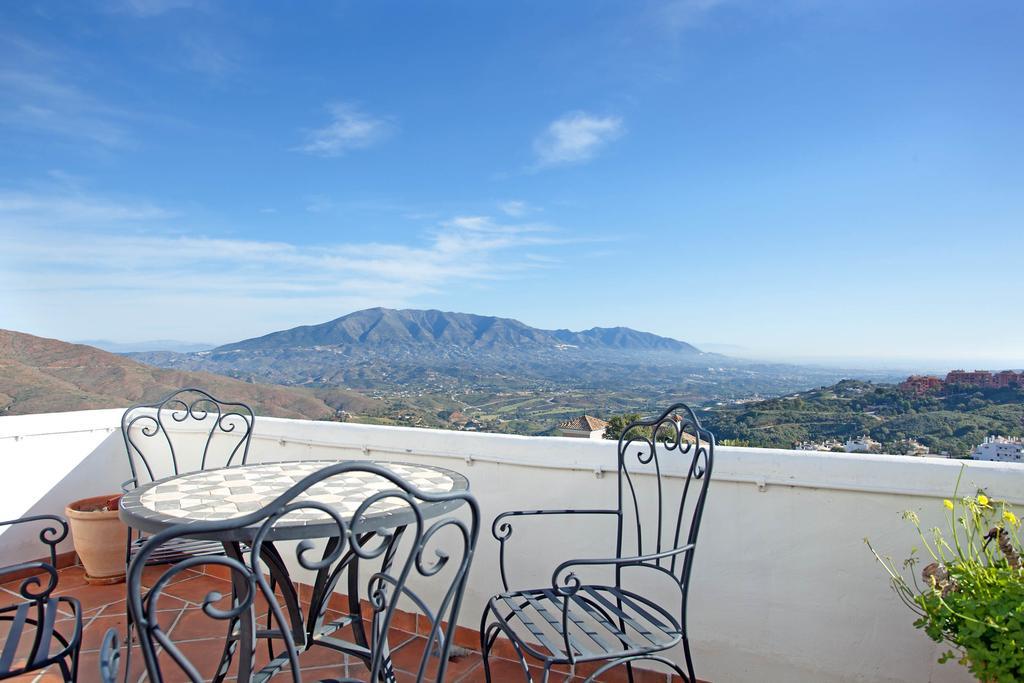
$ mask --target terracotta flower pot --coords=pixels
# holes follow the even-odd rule
[[[72,538],[75,550],[85,569],[85,580],[91,584],[108,584],[124,582],[126,573],[125,554],[128,528],[118,517],[119,495],[106,495],[82,499],[69,504],[65,511],[70,525]]]

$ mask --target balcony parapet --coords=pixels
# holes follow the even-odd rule
[[[876,547],[901,559],[917,544],[913,532],[899,517],[904,509],[917,511],[925,528],[943,523],[941,499],[949,497],[962,466],[966,466],[961,486],[966,495],[984,487],[990,496],[1024,506],[1024,467],[1004,463],[960,461],[938,458],[719,447],[695,565],[689,617],[698,676],[705,680],[870,681],[970,681],[956,664],[937,665],[939,649],[912,626],[912,617],[891,595],[884,574],[862,542],[868,536]],[[616,452],[614,442],[554,437],[530,437],[257,417],[250,462],[313,459],[364,459],[420,462],[456,469],[469,479],[487,520],[507,509],[606,506],[615,496]],[[0,512],[5,517],[60,511],[68,500],[115,490],[128,475],[118,423],[121,410],[109,410],[0,418],[0,453],[6,469]],[[608,532],[594,521],[568,529],[550,525],[516,532],[538,534],[530,552],[515,558],[514,572],[525,582],[549,582],[552,561],[607,550]],[[488,596],[498,589],[497,543],[485,534],[474,562],[462,622],[473,628]],[[0,555],[18,551],[18,538],[0,535]],[[671,461],[663,468],[669,476],[682,473]],[[639,476],[639,486],[653,486],[653,479]]]

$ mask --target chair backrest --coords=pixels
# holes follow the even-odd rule
[[[153,403],[136,405],[126,410],[121,419],[122,434],[133,478],[137,484],[186,471],[245,464],[256,417],[247,404],[220,400],[203,390],[195,388],[185,388],[176,391]]]
[[[683,589],[684,604],[694,552],[705,504],[714,458],[714,436],[702,426],[692,409],[683,403],[676,403],[654,418],[635,421],[624,427],[618,442],[618,510],[617,557],[660,556],[641,563],[662,569],[673,576]],[[653,475],[654,495],[647,477]]]
[[[268,579],[268,561],[281,563],[280,548],[269,545],[292,514],[308,521],[310,513],[319,517],[318,527],[329,540],[321,556],[313,557],[314,543],[306,538],[295,546],[295,561],[310,572],[326,568],[331,590],[346,564],[354,558],[374,565],[359,593],[369,606],[369,652],[365,681],[380,681],[388,662],[387,634],[400,604],[424,616],[429,624],[416,681],[444,680],[448,656],[479,531],[479,506],[468,490],[437,494],[423,491],[379,465],[365,462],[340,462],[309,475],[263,509],[241,517],[224,520],[193,522],[175,526],[153,536],[141,547],[128,572],[128,602],[150,678],[158,682],[166,679],[201,681],[213,672],[199,672],[168,632],[175,613],[161,610],[163,592],[181,572],[205,565],[225,566],[245,593],[231,597],[211,591],[200,608],[208,618],[229,623],[245,619],[253,626],[259,595],[269,611],[270,627],[281,630],[285,658],[281,675],[290,675],[294,683],[301,680],[295,640],[284,606],[280,604]],[[165,544],[181,537],[238,537],[237,531],[248,528],[244,535],[252,541],[248,562],[232,556],[195,556],[169,566],[155,581],[148,576],[149,593],[143,593],[142,574],[147,559]],[[363,501],[350,517],[342,517],[338,510],[304,494],[329,478],[371,474],[391,483]],[[366,517],[380,510],[380,505],[388,506],[388,516],[404,526],[372,530]],[[468,521],[448,513],[431,520],[423,515],[424,505],[437,504],[436,510],[448,512],[464,503],[468,509]],[[175,667],[174,675],[161,672],[160,666]],[[238,650],[236,657],[250,656]],[[167,654],[158,659],[159,648]],[[284,535],[295,538],[291,530]]]

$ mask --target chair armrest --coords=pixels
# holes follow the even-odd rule
[[[43,527],[38,536],[40,541],[49,547],[50,563],[55,569],[57,563],[56,554],[56,546],[61,542],[66,539],[69,533],[69,527],[67,522],[63,517],[53,514],[41,514],[39,515],[32,515],[5,521],[0,521],[0,526],[14,525],[42,521],[54,522],[54,525]]]
[[[127,493],[138,487],[138,482],[137,478],[132,478],[125,481],[120,485],[123,493]]]
[[[585,558],[569,560],[561,563],[552,573],[552,586],[557,593],[564,596],[570,596],[578,591],[581,582],[574,572],[570,571],[562,576],[569,568],[587,566],[636,566],[654,568],[671,573],[659,564],[650,564],[663,559],[673,558],[673,567],[675,557],[694,550],[695,544],[688,544],[674,549],[651,554],[613,558]]]
[[[605,515],[618,516],[618,510],[612,509],[584,509],[580,510],[564,509],[549,509],[547,510],[517,510],[504,512],[496,516],[492,524],[491,530],[494,537],[500,544],[499,553],[499,566],[502,584],[505,591],[509,591],[509,585],[505,560],[507,542],[514,532],[510,519],[514,517],[529,517],[555,515]]]
[[[36,601],[45,600],[56,587],[58,582],[58,572],[55,566],[42,561],[29,561],[0,568],[0,584],[9,580],[2,577],[7,574],[23,575],[27,572],[33,572],[33,575],[26,577],[19,587],[19,594],[27,600]],[[45,573],[47,581],[45,585],[38,574]],[[33,591],[33,587],[42,587]]]

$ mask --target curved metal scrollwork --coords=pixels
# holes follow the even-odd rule
[[[158,478],[157,469],[162,462],[164,466],[159,472],[174,475],[181,473],[179,440],[196,437],[187,435],[186,423],[194,424],[203,442],[197,469],[205,469],[209,466],[228,466],[246,463],[255,417],[253,411],[245,404],[220,400],[203,390],[195,388],[186,388],[173,392],[155,403],[135,405],[124,412],[121,422],[122,433],[134,482],[137,486],[143,473],[149,481]],[[218,447],[218,462],[209,462],[214,444]]]
[[[0,608],[0,650],[4,650],[4,656],[0,658],[0,679],[57,665],[64,680],[71,681],[77,677],[77,665],[82,633],[81,606],[75,598],[66,596],[53,596],[59,581],[56,547],[69,535],[68,523],[58,515],[43,514],[24,517],[0,522],[0,527],[22,524],[45,523],[38,534],[38,538],[48,549],[48,558],[20,563],[0,568],[0,583],[24,576],[17,590],[25,602],[10,601]],[[70,620],[54,624],[60,610],[72,616]],[[31,627],[35,633],[28,634],[25,627]],[[17,658],[12,657],[17,646]]]
[[[686,680],[695,680],[686,629],[686,607],[694,552],[712,470],[715,437],[702,427],[692,408],[678,402],[651,419],[633,421],[624,428],[617,443],[617,506],[611,509],[510,511],[496,516],[490,531],[498,542],[501,579],[505,592],[491,598],[481,620],[481,643],[486,680],[492,680],[488,656],[499,634],[510,638],[524,672],[530,677],[527,656],[540,660],[546,677],[553,665],[606,661],[586,679],[592,680],[612,668],[646,660],[664,663]],[[510,591],[505,561],[515,518],[581,514],[613,516],[616,520],[615,553],[613,557],[572,559],[557,565],[546,588]],[[679,600],[677,611],[662,599],[655,601],[627,588],[622,580],[626,570],[637,569],[673,580]],[[614,574],[613,584],[587,582],[582,576],[595,567]],[[659,654],[682,643],[686,669]],[[523,638],[519,633],[539,634],[555,630],[560,638]]]
[[[274,543],[290,515],[316,516],[316,535],[329,541],[319,557],[315,552],[317,545],[310,539],[299,540],[294,549],[295,561],[303,568],[329,577],[326,590],[314,593],[310,616],[320,615],[339,574],[360,561],[372,561],[376,571],[366,578],[364,598],[370,608],[370,632],[366,635],[361,617],[351,627],[362,630],[369,654],[365,655],[369,682],[386,678],[390,664],[387,635],[397,607],[404,599],[432,623],[417,680],[426,680],[429,658],[438,653],[437,681],[443,680],[451,644],[447,634],[448,624],[456,624],[465,584],[479,532],[479,507],[469,492],[433,493],[422,491],[382,466],[363,462],[341,462],[310,474],[261,510],[227,520],[193,522],[175,526],[153,536],[142,546],[129,571],[129,607],[139,630],[142,649],[151,675],[158,670],[157,649],[162,649],[190,681],[204,680],[160,624],[160,596],[178,573],[204,565],[217,564],[230,570],[235,588],[228,604],[219,592],[211,592],[203,602],[203,612],[211,618],[235,623],[255,623],[255,596],[261,596],[269,609],[267,629],[275,629],[284,648],[271,662],[275,672],[288,665],[293,681],[300,681],[298,650],[305,645],[301,628],[296,632],[293,615],[280,605],[275,594],[274,573],[284,561]],[[251,549],[244,562],[241,555],[191,557],[168,567],[144,597],[140,580],[145,561],[163,545],[181,537],[237,538],[239,530],[246,530]],[[369,473],[388,481],[391,487],[368,496],[353,513],[342,515],[338,509],[315,499],[308,491],[328,478]],[[442,504],[447,510],[460,502],[468,505],[468,520],[446,515],[429,523],[420,509],[424,504]],[[434,580],[433,601],[415,591],[409,580]],[[381,523],[379,511],[383,505],[394,524]],[[268,562],[276,566],[269,572]]]
[[[634,421],[624,428],[618,442],[619,508],[624,514],[620,521],[618,556],[622,557],[625,542],[625,517],[632,516],[634,525],[630,530],[634,535],[635,556],[654,556],[643,563],[669,568],[681,584],[686,581],[692,553],[679,550],[695,543],[704,507],[714,446],[714,436],[702,427],[694,411],[687,404],[677,403],[667,408],[656,418]],[[656,498],[645,506],[637,490],[634,475],[641,471],[654,475]]]
[[[28,516],[17,519],[0,522],[0,527],[4,526],[45,521],[50,523],[39,531],[38,538],[48,549],[49,562],[40,560],[21,563],[13,566],[0,568],[0,575],[14,573],[22,574],[36,572],[23,580],[19,587],[19,594],[26,599],[35,601],[47,599],[58,584],[57,556],[56,547],[68,537],[69,529],[67,521],[57,515],[44,514]],[[45,575],[41,579],[39,573]]]
[[[360,562],[372,562],[377,570],[366,578],[364,599],[369,607],[369,634],[364,634],[370,654],[365,662],[369,670],[368,680],[375,681],[387,676],[389,666],[387,635],[396,611],[403,602],[426,618],[430,625],[417,680],[426,680],[430,655],[438,655],[437,681],[443,680],[451,643],[447,635],[448,624],[456,624],[468,573],[479,531],[479,508],[474,498],[466,491],[439,494],[422,491],[385,468],[371,463],[353,462],[329,466],[305,478],[268,507],[269,515],[254,538],[252,549],[253,562],[257,562],[276,525],[289,514],[305,509],[315,509],[329,519],[332,540],[319,560],[310,559],[311,544],[300,542],[296,549],[296,561],[306,569],[320,571],[329,577],[326,588],[314,597],[311,613],[319,612],[339,574]],[[304,497],[308,489],[332,477],[342,477],[353,473],[371,473],[388,481],[393,487],[369,495],[348,518],[343,518],[332,509]],[[448,516],[429,522],[420,510],[423,504],[465,502],[469,510],[469,520]],[[402,520],[400,524],[389,526],[372,523],[376,512],[386,507],[389,518]],[[432,601],[415,589],[410,582],[433,580]],[[264,582],[263,573],[258,573],[257,582]],[[362,630],[362,618],[353,627]],[[289,635],[288,646],[294,647]]]

